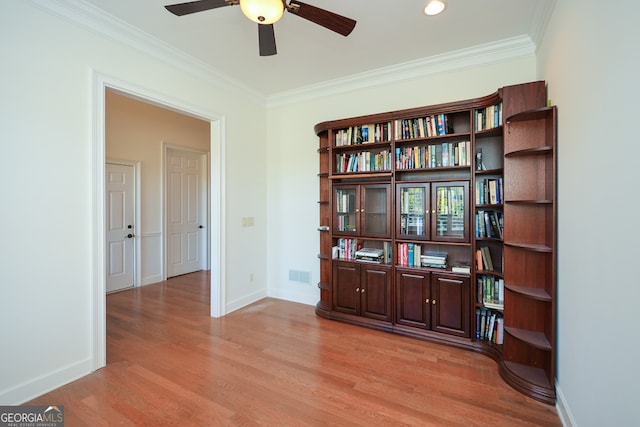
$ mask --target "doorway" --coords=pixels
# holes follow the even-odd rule
[[[91,284],[92,339],[91,358],[91,369],[94,371],[106,365],[106,290],[105,249],[106,245],[105,182],[106,163],[105,146],[105,100],[107,90],[115,91],[143,101],[206,120],[210,122],[210,173],[208,177],[208,193],[209,207],[207,215],[209,227],[205,230],[211,242],[208,262],[211,267],[211,286],[210,314],[214,317],[219,317],[225,314],[225,253],[226,242],[225,227],[224,167],[225,163],[224,136],[225,123],[224,116],[201,107],[195,107],[176,98],[105,75],[94,70],[92,74],[93,92],[92,115],[93,119],[92,154],[92,238],[93,244]]]

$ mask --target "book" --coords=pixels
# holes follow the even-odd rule
[[[487,271],[493,271],[493,265],[489,248],[487,247],[481,247],[480,250],[481,252],[483,265]]]
[[[461,273],[470,274],[471,270],[471,268],[470,264],[466,263],[457,263],[452,265],[452,272],[457,273]]]

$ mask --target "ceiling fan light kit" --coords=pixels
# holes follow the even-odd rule
[[[432,16],[437,15],[443,12],[446,7],[446,3],[444,1],[440,0],[430,0],[426,5],[424,9],[424,13],[428,16]]]
[[[251,20],[259,24],[271,24],[278,21],[282,16],[284,12],[284,4],[282,0],[240,0],[240,7],[245,16]]]
[[[242,12],[251,20],[259,24],[258,28],[260,56],[268,56],[276,54],[275,36],[273,27],[273,23],[278,21],[282,16],[285,9],[290,13],[312,22],[344,36],[348,36],[356,26],[356,21],[338,14],[295,0],[290,0],[288,5],[282,0],[199,0],[176,4],[164,6],[167,10],[177,16],[181,16],[227,6],[240,5]]]

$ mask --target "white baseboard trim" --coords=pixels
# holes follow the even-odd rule
[[[78,379],[91,373],[91,359],[90,358],[68,365],[58,370],[5,390],[0,390],[0,405],[20,405],[35,398]],[[50,403],[55,405],[55,402]]]
[[[577,425],[566,400],[561,388],[556,380],[556,408],[560,419],[564,427],[576,427]]]
[[[157,275],[152,275],[142,278],[141,286],[145,286],[151,284],[157,283],[163,281],[162,274],[155,274]]]
[[[269,289],[267,295],[271,297],[278,299],[314,306],[317,304],[320,298],[318,294],[314,295],[309,295],[308,292],[303,293],[301,292],[291,292],[291,290],[275,289]]]
[[[227,314],[251,304],[264,298],[268,296],[265,290],[261,290],[236,300],[230,302],[226,305],[225,309]]]

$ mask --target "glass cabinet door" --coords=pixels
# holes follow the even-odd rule
[[[468,182],[448,182],[444,183],[432,183],[432,197],[433,201],[432,210],[432,240],[468,242],[469,238],[468,215]]]
[[[334,201],[335,205],[334,210],[335,214],[334,223],[334,232],[342,234],[355,234],[357,231],[358,194],[357,187],[343,187],[334,189]]]
[[[389,185],[381,184],[383,185],[366,185],[362,187],[361,217],[362,225],[362,235],[373,237],[386,237],[390,236],[390,223],[389,206],[390,202],[389,193]]]
[[[429,238],[428,215],[429,197],[428,184],[399,184],[397,191],[398,204],[397,219],[397,234],[402,238],[418,239],[423,240]]]

